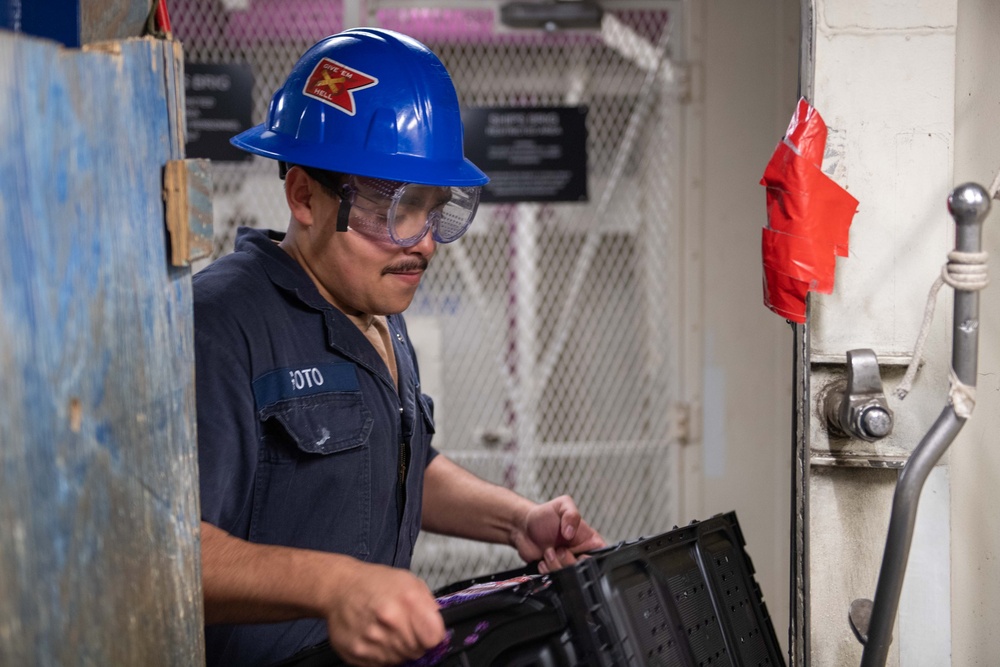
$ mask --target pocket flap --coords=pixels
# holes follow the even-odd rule
[[[426,433],[435,434],[435,427],[433,415],[433,400],[428,396],[418,392],[417,397],[417,402],[425,424]]]
[[[366,444],[374,421],[359,392],[343,392],[322,394],[282,401],[262,407],[259,412],[262,420],[274,418],[282,425],[302,452],[325,455],[354,448]]]

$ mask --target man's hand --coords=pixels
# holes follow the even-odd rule
[[[526,562],[540,561],[539,570],[545,573],[577,562],[577,554],[607,545],[602,537],[583,520],[572,498],[561,496],[540,505],[510,490],[481,479],[439,454],[426,469],[423,502],[424,512],[422,526],[427,531],[489,542],[511,544]]]
[[[327,621],[331,646],[349,664],[367,667],[398,664],[421,656],[445,639],[444,623],[436,602],[426,584],[408,571],[361,561],[339,554],[252,543],[236,538],[207,522],[202,522],[202,574],[206,624],[279,622],[301,618],[323,618]]]
[[[394,665],[418,658],[445,639],[445,627],[436,602],[425,583],[407,571],[380,565],[358,564],[355,577],[350,577],[332,600],[327,617],[331,646],[349,664],[367,667]]]
[[[539,561],[539,571],[544,573],[577,563],[577,554],[606,546],[604,539],[584,521],[572,498],[564,495],[534,507],[527,511],[520,525],[512,533],[512,545],[526,562]]]

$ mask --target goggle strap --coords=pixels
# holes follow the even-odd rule
[[[344,232],[348,231],[348,224],[351,208],[351,203],[348,197],[341,196],[337,219],[336,231],[340,232]]]

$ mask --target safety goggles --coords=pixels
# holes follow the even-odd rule
[[[313,169],[307,169],[308,174],[341,199],[341,208],[338,218],[338,231],[350,229],[377,241],[390,242],[403,247],[410,247],[418,243],[430,231],[434,240],[440,243],[450,243],[461,237],[470,226],[478,207],[481,187],[434,186],[351,175],[344,184],[333,183],[329,173]]]

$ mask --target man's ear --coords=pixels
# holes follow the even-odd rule
[[[292,216],[298,223],[307,226],[313,223],[313,193],[318,186],[306,173],[301,167],[293,166],[286,173],[284,186],[286,201]]]

